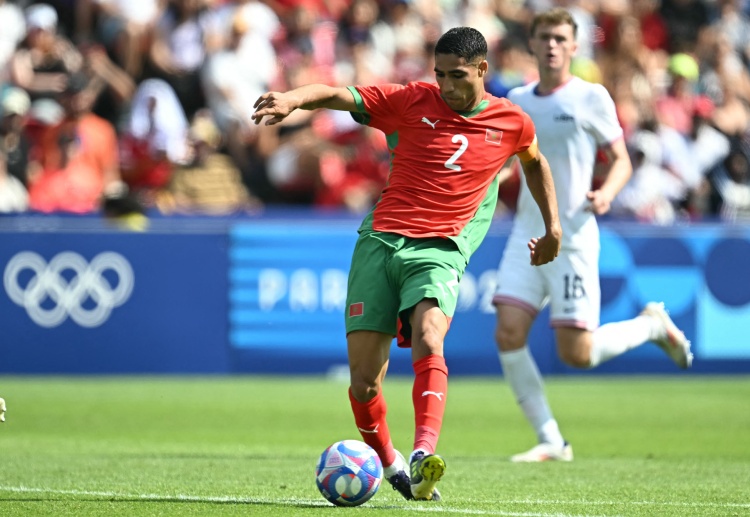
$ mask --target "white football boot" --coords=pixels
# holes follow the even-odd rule
[[[673,322],[665,308],[663,303],[651,302],[646,305],[640,314],[653,317],[659,322],[662,328],[659,337],[653,340],[659,347],[663,349],[678,366],[683,369],[687,369],[691,366],[693,358],[691,351],[691,344],[682,331]]]
[[[558,461],[569,462],[573,460],[573,452],[572,447],[569,443],[565,442],[562,447],[557,446],[547,443],[541,443],[526,452],[514,455],[509,460],[514,463],[529,463],[551,461]]]
[[[5,420],[6,404],[4,399],[0,397],[0,422],[4,422]]]

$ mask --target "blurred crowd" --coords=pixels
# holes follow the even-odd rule
[[[372,205],[387,179],[389,151],[383,134],[355,123],[345,112],[299,110],[278,126],[255,126],[250,118],[255,100],[266,90],[285,90],[311,82],[345,85],[434,80],[432,53],[437,38],[450,27],[467,24],[481,30],[490,45],[488,91],[498,96],[537,77],[535,64],[527,49],[529,23],[536,12],[558,5],[569,9],[579,25],[579,50],[572,71],[586,80],[602,83],[613,96],[634,165],[633,178],[613,204],[613,215],[658,224],[717,217],[729,221],[750,219],[750,0],[71,0],[50,0],[46,3],[0,0],[0,213],[32,211],[121,215],[131,213],[231,214],[256,211],[269,205],[304,205],[365,211]],[[517,170],[502,184],[500,211],[513,211],[520,179]]]

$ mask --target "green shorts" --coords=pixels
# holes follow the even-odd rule
[[[391,233],[369,231],[361,233],[355,247],[349,274],[345,319],[347,333],[357,330],[369,330],[396,335],[398,320],[400,316],[403,336],[409,338],[411,333],[408,321],[412,308],[425,298],[435,299],[441,310],[450,318],[454,314],[459,292],[459,282],[468,263],[453,240],[438,238],[415,239]]]

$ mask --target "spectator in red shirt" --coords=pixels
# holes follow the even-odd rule
[[[62,113],[62,120],[51,119],[39,128],[34,146],[31,151],[31,166],[37,173],[29,177],[31,208],[47,212],[63,211],[79,213],[90,213],[98,210],[106,195],[122,194],[123,185],[120,179],[117,140],[114,128],[111,124],[90,112],[94,97],[87,88],[88,80],[83,74],[76,74],[70,78],[64,93],[59,96]]]

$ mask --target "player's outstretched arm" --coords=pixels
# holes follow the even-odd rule
[[[544,236],[537,238],[532,238],[528,244],[531,254],[531,265],[542,265],[552,261],[558,255],[561,245],[562,231],[559,216],[553,179],[549,165],[545,157],[536,148],[536,142],[528,151],[519,156],[528,187],[540,210],[544,221],[546,232]]]
[[[257,126],[266,116],[271,117],[266,120],[265,125],[273,125],[279,123],[296,109],[314,110],[320,108],[325,108],[343,111],[357,111],[353,95],[348,89],[328,86],[323,84],[310,84],[285,92],[268,92],[260,96],[254,104],[255,111],[251,117]]]

